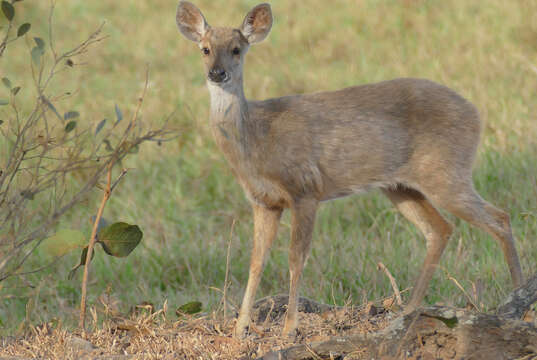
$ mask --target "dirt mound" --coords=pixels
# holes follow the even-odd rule
[[[129,319],[117,318],[108,320],[98,328],[83,334],[79,332],[71,332],[59,327],[53,328],[47,324],[32,328],[25,337],[4,339],[0,351],[0,356],[65,359],[92,358],[152,358],[197,359],[248,359],[260,357],[270,352],[287,348],[294,345],[325,341],[335,336],[348,336],[371,333],[383,329],[394,315],[388,311],[371,306],[358,308],[351,306],[338,308],[302,301],[300,309],[308,311],[300,313],[300,331],[294,339],[281,337],[281,331],[283,324],[282,299],[274,296],[275,301],[271,311],[269,301],[263,306],[257,306],[255,314],[256,324],[251,327],[249,336],[243,340],[237,340],[232,337],[235,320],[214,314],[189,317],[174,322],[164,319],[162,312],[140,314]],[[357,348],[352,358],[357,359],[367,358],[367,351]]]
[[[84,333],[68,331],[60,326],[53,327],[49,324],[33,327],[25,336],[17,338],[5,338],[0,341],[0,355],[18,358],[71,359],[310,359],[454,359],[464,358],[481,359],[512,359],[516,358],[537,359],[537,327],[534,318],[524,321],[511,317],[509,311],[502,315],[483,314],[473,311],[440,306],[425,307],[405,314],[372,305],[357,307],[352,306],[336,307],[320,304],[304,298],[300,299],[300,326],[298,334],[293,338],[282,337],[281,332],[287,296],[276,296],[260,300],[256,304],[253,315],[254,322],[246,339],[239,340],[232,337],[235,317],[225,317],[216,313],[184,317],[177,321],[167,320],[165,308],[155,312],[150,309],[132,314],[129,318],[112,317]],[[516,291],[512,298],[516,300]]]

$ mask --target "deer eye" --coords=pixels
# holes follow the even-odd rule
[[[201,49],[203,54],[205,55],[209,55],[210,54],[210,50],[206,47],[204,47]]]
[[[234,55],[239,55],[240,53],[240,49],[238,47],[234,47],[236,48],[233,48],[232,53]]]

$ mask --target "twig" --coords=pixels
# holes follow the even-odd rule
[[[395,295],[397,300],[397,304],[398,306],[402,306],[403,304],[399,288],[394,277],[392,276],[390,272],[382,262],[377,263],[377,268],[384,271],[386,275],[389,279]]]
[[[304,344],[304,345],[306,349],[312,356],[315,360],[321,360],[321,358],[308,344]]]
[[[233,234],[233,232],[236,220],[234,218],[231,227],[227,250],[226,260],[226,264],[225,279],[223,293],[223,304],[224,310],[223,308],[224,318],[228,317],[227,316],[227,291],[228,285],[229,267],[230,253],[231,245]]]
[[[462,292],[464,294],[468,301],[474,308],[475,309],[479,311],[481,310],[479,306],[474,302],[472,298],[466,291],[458,281],[458,280],[453,277],[448,273],[447,275],[448,279],[452,281]]]
[[[219,288],[211,286],[206,287],[211,290],[217,291],[218,292],[222,294],[223,294],[223,290]],[[231,300],[229,300],[230,304],[229,305],[236,311],[238,311],[238,307],[236,303],[235,303]]]
[[[123,177],[127,173],[129,169],[124,168],[121,173],[111,186],[110,190],[111,194],[115,188]]]
[[[87,282],[88,281],[89,265],[90,264],[93,252],[93,248],[96,240],[98,225],[102,216],[106,203],[110,196],[111,192],[111,184],[112,168],[114,163],[115,162],[111,161],[108,166],[107,175],[107,186],[105,191],[93,226],[92,234],[90,238],[87,252],[85,262],[83,278],[82,282],[81,303],[79,322],[79,327],[83,330],[85,326],[86,304]]]
[[[1,58],[7,46],[8,41],[11,28],[12,28],[12,21],[9,21],[8,24],[4,38],[0,42],[0,56]]]
[[[274,310],[275,302],[271,297],[271,305],[268,311],[263,323],[263,327],[267,327],[269,322],[270,316]]]

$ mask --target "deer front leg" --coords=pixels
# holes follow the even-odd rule
[[[282,211],[281,209],[269,209],[253,203],[254,227],[254,244],[251,256],[248,282],[240,310],[235,329],[235,337],[242,338],[246,335],[246,332],[250,322],[250,316],[254,301],[256,292],[269,250],[276,235]]]
[[[298,304],[298,289],[303,269],[310,250],[316,212],[318,205],[318,201],[314,199],[302,199],[296,203],[292,210],[292,220],[291,241],[289,251],[290,289],[288,306],[282,335],[287,336],[294,336],[298,324],[298,316],[297,312]]]

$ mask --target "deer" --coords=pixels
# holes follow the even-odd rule
[[[251,8],[238,28],[210,26],[201,11],[189,1],[179,1],[176,14],[176,23],[183,36],[196,43],[201,51],[210,98],[210,128],[215,141],[251,204],[254,224],[252,249],[247,284],[233,334],[240,339],[248,334],[256,291],[283,212],[287,208],[291,213],[291,229],[288,257],[290,280],[288,304],[281,336],[293,336],[297,334],[299,282],[310,251],[316,213],[322,202],[377,188],[393,203],[400,213],[420,230],[426,241],[426,256],[405,310],[409,311],[420,306],[439,261],[453,230],[453,226],[437,209],[442,209],[491,234],[500,244],[515,287],[520,287],[523,278],[508,214],[487,202],[474,189],[472,180],[473,164],[481,134],[481,121],[476,107],[450,88],[428,80],[415,78],[401,78],[346,88],[336,91],[286,96],[259,101],[246,100],[243,87],[243,67],[249,47],[264,40],[271,30],[273,19],[270,4],[263,3]]]

